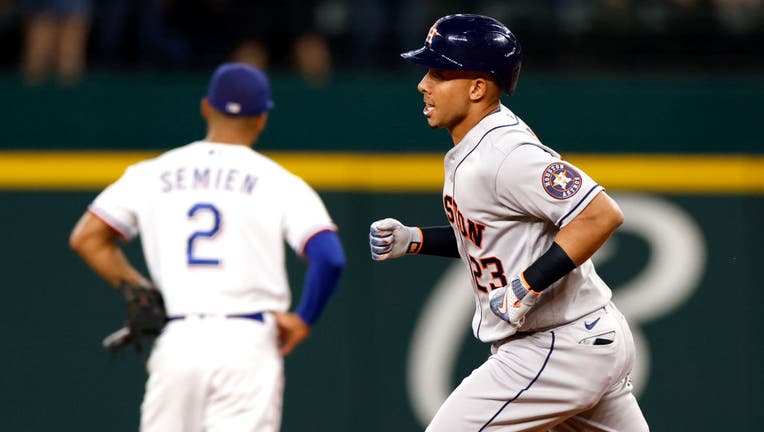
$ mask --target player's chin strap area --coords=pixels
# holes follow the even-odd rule
[[[264,322],[264,314],[261,312],[254,313],[228,314],[203,313],[182,315],[169,316],[167,319],[168,322],[178,320],[195,319],[203,319],[226,318],[238,318],[254,320]]]

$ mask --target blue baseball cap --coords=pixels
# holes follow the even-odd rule
[[[210,104],[222,113],[235,116],[257,116],[273,108],[274,104],[271,98],[269,81],[265,73],[255,67],[241,63],[224,63],[215,70],[210,81],[207,97]]]

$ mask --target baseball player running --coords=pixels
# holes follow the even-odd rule
[[[147,366],[149,376],[141,409],[141,431],[276,431],[280,429],[283,385],[283,357],[307,337],[335,288],[346,260],[334,224],[318,195],[305,182],[251,148],[265,127],[272,104],[267,76],[258,69],[241,64],[223,64],[212,75],[207,96],[201,103],[201,112],[207,124],[207,137],[129,167],[121,178],[100,193],[76,225],[70,237],[71,247],[101,276],[115,287],[124,282],[147,285],[148,281],[127,261],[116,240],[133,238],[139,234],[151,279],[163,295],[169,320],[154,345]],[[308,260],[303,297],[295,313],[288,312],[290,296],[284,258],[284,241]]]
[[[430,422],[427,431],[543,431],[550,430],[645,431],[649,429],[632,391],[629,376],[636,350],[627,322],[611,301],[611,291],[596,273],[590,258],[622,222],[623,216],[618,206],[593,179],[541,143],[532,130],[500,101],[501,92],[514,93],[521,64],[521,50],[517,38],[499,21],[480,15],[453,15],[440,18],[430,29],[423,48],[401,54],[405,60],[430,68],[417,86],[424,98],[424,115],[432,128],[447,128],[455,146],[445,155],[444,212],[451,226],[422,228],[406,226],[392,218],[371,223],[370,242],[372,260],[384,260],[410,254],[426,254],[461,258],[471,275],[476,310],[471,324],[476,338],[491,345],[491,356],[455,389]]]

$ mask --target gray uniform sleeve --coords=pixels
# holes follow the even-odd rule
[[[603,188],[577,167],[554,156],[538,146],[532,145],[521,145],[509,153],[499,168],[496,178],[496,192],[499,200],[502,204],[523,214],[550,221],[559,227],[563,227],[578,215]]]

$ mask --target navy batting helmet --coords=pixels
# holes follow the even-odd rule
[[[432,68],[440,69],[488,72],[497,79],[506,93],[511,95],[515,90],[521,65],[522,56],[519,42],[513,33],[500,22],[487,16],[467,14],[457,14],[442,17],[430,28],[423,47],[417,50],[401,53],[403,58],[413,63]]]

